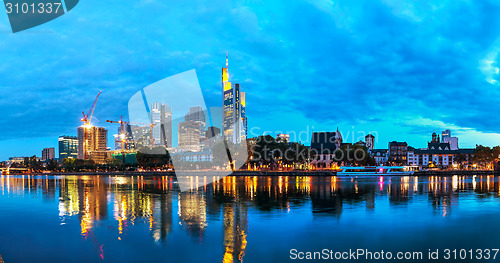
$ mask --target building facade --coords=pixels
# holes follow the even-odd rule
[[[79,126],[77,130],[78,132],[78,159],[92,160],[96,163],[100,164],[104,163],[107,158],[107,131],[104,127],[88,126]]]
[[[388,161],[388,149],[369,149],[370,156],[371,156],[374,158],[377,165],[383,165],[387,163]]]
[[[75,136],[60,136],[58,140],[59,158],[59,160],[61,163],[64,159],[68,158],[72,158],[74,159],[78,158],[78,138]]]
[[[392,141],[393,142],[389,142],[388,149],[388,162],[396,164],[406,164],[407,162],[407,147],[408,147],[406,142],[402,142]]]

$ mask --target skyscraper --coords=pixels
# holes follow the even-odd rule
[[[449,143],[450,145],[450,150],[457,150],[459,149],[458,142],[458,137],[453,137],[451,136],[451,132],[448,128],[447,130],[442,131],[442,135],[441,140],[442,143]]]
[[[200,151],[200,124],[194,121],[185,121],[178,124],[178,148],[189,151]]]
[[[159,146],[172,147],[172,111],[171,107],[167,104],[162,104],[158,102],[152,103],[151,112],[151,123],[156,124],[152,129],[152,134],[154,141],[154,146]]]
[[[226,53],[226,67],[222,69],[223,106],[223,135],[226,139],[235,143],[239,143],[246,138],[247,127],[246,120],[246,112],[245,108],[246,104],[245,97],[245,93],[240,91],[240,84],[235,84],[233,88],[229,80],[228,65],[228,57]]]
[[[59,154],[59,161],[61,162],[66,158],[72,158],[76,159],[78,156],[78,140],[76,136],[60,136],[58,140]]]
[[[200,105],[195,107],[190,107],[189,113],[185,115],[185,121],[192,121],[199,125],[200,134],[200,138],[205,137],[206,120],[205,113]]]
[[[78,159],[92,160],[96,163],[104,163],[106,159],[107,155],[107,132],[106,128],[87,125],[82,126],[78,127]]]

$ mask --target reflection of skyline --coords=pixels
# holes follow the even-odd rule
[[[242,262],[246,251],[248,237],[253,234],[249,231],[249,207],[265,213],[272,212],[287,213],[301,207],[310,207],[311,213],[314,217],[327,216],[340,219],[346,209],[359,208],[369,211],[377,210],[380,202],[387,202],[392,206],[407,206],[417,201],[427,203],[433,214],[444,217],[452,214],[454,208],[461,205],[460,199],[472,195],[476,198],[500,197],[499,176],[407,177],[353,178],[325,177],[226,177],[209,185],[187,192],[179,193],[174,178],[166,176],[146,179],[142,177],[67,176],[63,177],[41,176],[0,176],[0,190],[3,196],[38,196],[45,200],[56,200],[61,224],[66,223],[69,218],[78,218],[82,237],[97,240],[92,230],[100,225],[97,222],[107,220],[112,222],[113,234],[118,239],[126,238],[128,232],[142,224],[146,225],[152,240],[156,242],[166,243],[176,225],[187,234],[198,239],[200,243],[211,241],[204,240],[204,233],[216,222],[220,222],[222,229],[222,248],[219,259],[224,262]],[[96,241],[98,249],[103,245]]]

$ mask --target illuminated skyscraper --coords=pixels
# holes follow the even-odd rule
[[[235,84],[233,88],[229,80],[228,65],[228,57],[226,54],[226,67],[222,69],[223,106],[223,135],[226,139],[235,143],[239,143],[246,138],[246,132],[247,128],[246,119],[246,112],[245,108],[246,104],[245,97],[245,93],[240,91],[240,84]]]

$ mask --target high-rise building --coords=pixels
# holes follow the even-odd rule
[[[200,123],[193,121],[185,121],[178,124],[178,148],[189,151],[200,151]]]
[[[450,145],[450,150],[457,150],[459,149],[458,142],[458,137],[452,137],[451,135],[451,131],[448,129],[442,132],[441,142],[444,143],[449,143]]]
[[[185,121],[192,121],[199,125],[200,134],[200,138],[204,138],[206,134],[205,135],[206,120],[205,113],[200,105],[195,107],[190,107],[189,113],[185,115]]]
[[[92,160],[96,163],[104,163],[107,157],[107,132],[106,128],[87,125],[78,127],[78,159]]]
[[[61,163],[64,159],[68,158],[72,158],[74,159],[78,158],[78,140],[76,136],[60,136],[58,140],[59,152],[59,160]]]
[[[240,84],[235,84],[233,88],[229,80],[228,65],[228,57],[226,54],[226,67],[222,69],[222,78],[223,100],[223,136],[234,143],[239,143],[246,138],[247,128],[245,93],[240,91]]]
[[[172,147],[172,111],[171,107],[167,104],[163,104],[156,102],[152,104],[151,111],[151,123],[156,124],[152,129],[152,134],[154,141],[154,146],[159,146]]]
[[[50,160],[55,158],[55,148],[44,148],[42,151],[42,161],[45,161]]]

